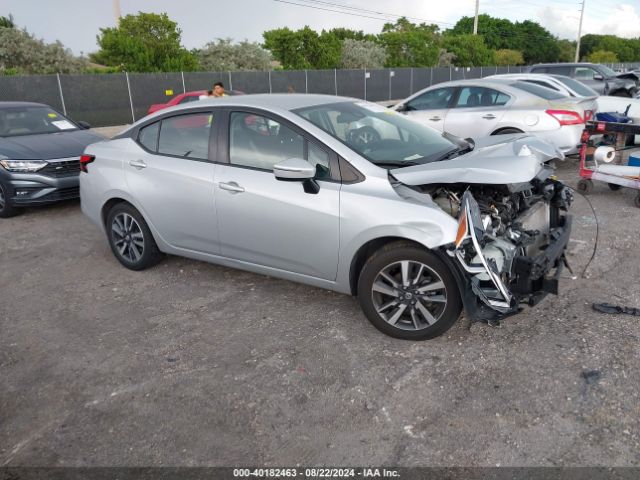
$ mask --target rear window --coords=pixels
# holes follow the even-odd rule
[[[560,93],[545,87],[522,81],[516,81],[518,82],[511,83],[510,86],[527,92],[547,100],[555,100],[565,98],[567,96]]]
[[[594,90],[588,87],[582,83],[569,77],[557,76],[553,78],[555,78],[562,83],[574,91],[579,95],[585,97],[598,96],[598,93]]]

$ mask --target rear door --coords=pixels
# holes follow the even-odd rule
[[[439,131],[444,131],[445,120],[456,92],[456,87],[444,87],[428,91],[416,97],[405,103],[406,110],[403,113]]]
[[[142,210],[145,217],[156,229],[164,241],[174,247],[207,253],[219,253],[218,237],[213,186],[214,176],[216,113],[212,110],[200,110],[192,112],[169,115],[140,129],[137,139],[137,146],[130,152],[124,162],[125,176],[129,189]]]
[[[444,128],[447,132],[462,138],[479,138],[488,136],[496,129],[511,101],[511,97],[505,93],[490,88],[475,86],[465,86],[460,88],[459,94],[453,106],[449,111],[446,117]]]

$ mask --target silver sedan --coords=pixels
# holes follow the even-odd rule
[[[475,139],[493,135],[527,132],[550,141],[566,154],[576,153],[585,121],[596,108],[595,99],[572,98],[544,87],[512,79],[493,79],[465,80],[443,83],[427,88],[409,97],[393,108],[439,131],[444,131],[463,138],[469,137]]]
[[[515,138],[498,137],[475,143],[440,134],[389,109],[353,99],[314,95],[257,95],[195,102],[146,117],[115,138],[90,146],[82,157],[80,182],[82,211],[104,231],[117,261],[129,269],[140,270],[153,266],[169,253],[274,276],[357,296],[365,315],[380,331],[403,339],[426,339],[442,334],[457,320],[463,307],[471,318],[490,322],[518,312],[520,303],[534,304],[547,293],[557,292],[557,278],[570,232],[570,217],[565,214],[571,199],[569,191],[543,163],[563,155],[551,145],[528,135]]]

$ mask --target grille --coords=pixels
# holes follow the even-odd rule
[[[59,177],[74,176],[79,174],[80,170],[80,163],[78,158],[73,160],[50,163],[37,173],[47,176],[54,177]]]
[[[72,187],[68,188],[64,188],[58,189],[46,195],[41,198],[43,200],[62,200],[78,198],[79,196],[79,187]]]

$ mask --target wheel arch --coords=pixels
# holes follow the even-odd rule
[[[511,127],[507,126],[505,127],[501,127],[497,129],[490,134],[491,136],[496,135],[498,135],[507,130],[516,130],[518,131],[513,133],[525,133],[522,129],[515,127]]]

